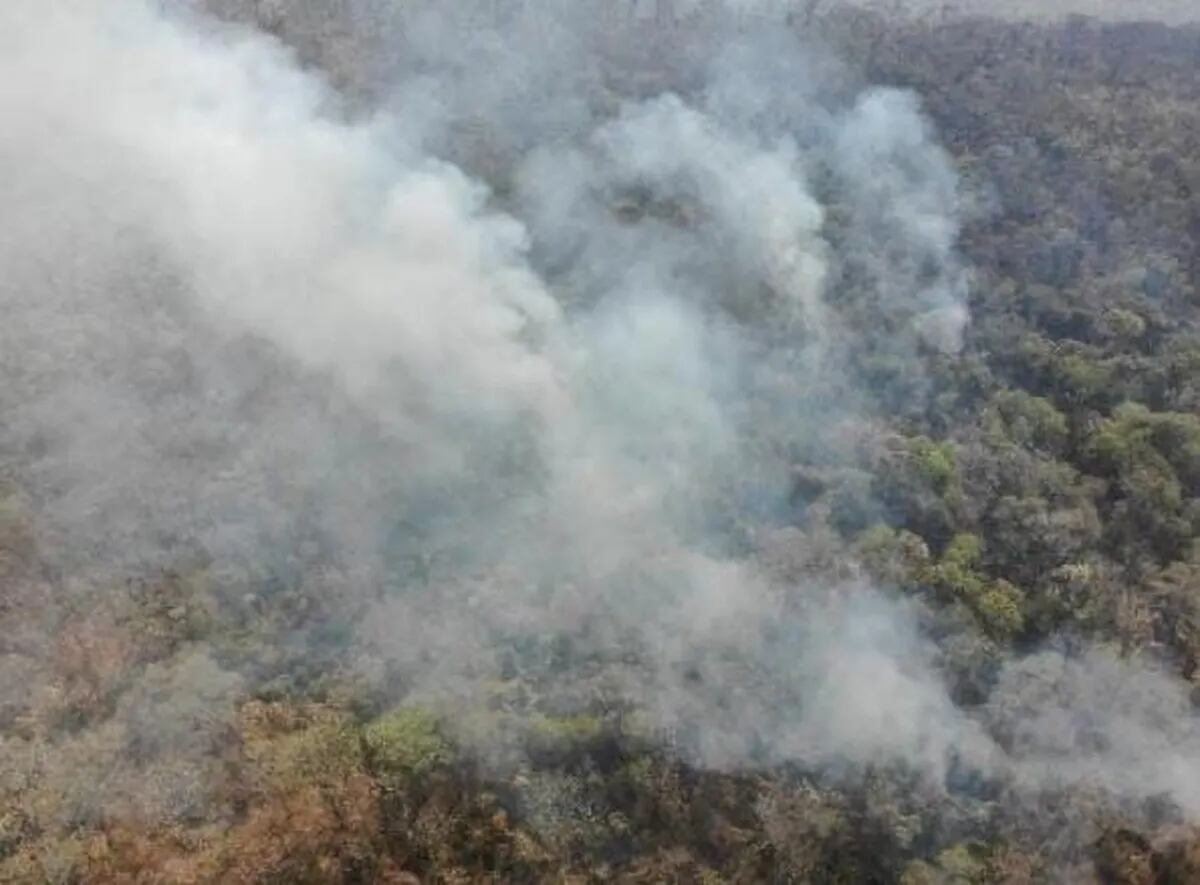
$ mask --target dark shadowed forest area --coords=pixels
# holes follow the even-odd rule
[[[0,589],[0,883],[900,883],[910,885],[1200,883],[1200,26],[1073,17],[1035,21],[824,4],[644,4],[396,0],[4,1],[0,15]]]

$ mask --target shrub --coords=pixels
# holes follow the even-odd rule
[[[957,478],[957,466],[954,445],[949,442],[936,442],[924,437],[917,437],[909,442],[909,450],[918,473],[935,490],[942,494]]]
[[[438,718],[427,710],[417,707],[408,707],[393,711],[373,721],[365,728],[364,739],[372,767],[382,773],[394,775],[421,775],[452,762],[452,750],[440,734]]]

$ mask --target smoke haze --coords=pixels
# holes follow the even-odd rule
[[[699,765],[730,769],[792,762],[840,778],[873,766],[909,766],[936,789],[954,790],[967,771],[1021,797],[1083,782],[1135,801],[1166,793],[1190,817],[1200,816],[1200,733],[1183,683],[1095,648],[1080,655],[1046,650],[1004,665],[987,700],[972,710],[954,704],[924,607],[868,580],[854,563],[814,568],[792,487],[797,464],[856,470],[881,410],[917,409],[928,391],[922,366],[961,347],[969,276],[954,250],[965,193],[912,93],[868,86],[774,13],[697,4],[664,40],[647,17],[615,18],[606,4],[346,4],[341,16],[319,17],[317,5],[9,0],[0,9],[0,247],[2,452],[37,515],[53,567],[76,578],[69,606],[94,605],[122,576],[189,567],[207,575],[217,609],[253,610],[264,587],[299,587],[328,607],[329,629],[297,633],[260,661],[198,640],[177,662],[147,666],[115,707],[108,744],[64,753],[63,778],[135,744],[143,754],[202,747],[240,694],[307,661],[337,660],[392,700],[427,703],[473,741],[464,711],[484,703],[496,680],[521,675],[538,693],[508,708],[514,719],[612,706],[642,723],[651,738]],[[189,767],[138,798],[153,815],[180,815],[203,798],[205,773]],[[476,737],[480,757],[510,765],[503,730]],[[861,354],[890,355],[898,370],[882,382],[862,372]],[[28,624],[27,647],[47,641]]]

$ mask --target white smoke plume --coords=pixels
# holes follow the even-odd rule
[[[603,694],[648,716],[653,732],[702,764],[732,766],[789,761],[820,768],[908,764],[938,783],[962,765],[1036,789],[1044,778],[1095,781],[1125,795],[1165,791],[1198,813],[1194,720],[1172,682],[1099,659],[1033,658],[1002,674],[996,699],[977,717],[954,707],[910,607],[862,584],[783,578],[759,562],[753,525],[786,523],[789,468],[800,450],[837,463],[845,454],[820,446],[829,427],[867,413],[874,396],[844,357],[853,333],[841,311],[878,314],[880,346],[918,365],[924,351],[954,352],[965,324],[965,273],[955,258],[957,179],[911,94],[855,88],[852,76],[783,32],[766,12],[737,37],[721,38],[727,7],[697,4],[666,48],[611,20],[607,5],[347,4],[336,34],[304,42],[307,4],[211,4],[268,23],[323,59],[341,93],[264,32],[206,19],[200,10],[142,0],[8,0],[0,10],[0,267],[3,451],[63,549],[52,551],[62,569],[125,573],[197,558],[238,592],[258,578],[336,582],[357,622],[343,651],[364,671],[454,715],[506,669],[538,682],[547,709],[578,707]],[[1129,703],[1106,708],[1091,755],[1073,756],[1100,684],[1131,693]],[[1015,710],[1007,693],[1048,667],[1058,670],[1035,709]],[[206,679],[213,659],[202,653],[176,682],[211,681],[222,705],[244,675]],[[158,708],[131,696],[122,709],[128,738],[144,740]],[[1105,773],[1136,759],[1144,778]],[[852,278],[861,303],[842,304]]]

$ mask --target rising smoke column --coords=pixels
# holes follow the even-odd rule
[[[941,784],[953,764],[1019,782],[1080,738],[1068,729],[1095,668],[1064,667],[1043,708],[1012,718],[1004,694],[1033,664],[1016,664],[979,720],[951,704],[913,607],[862,584],[783,580],[756,557],[756,537],[788,524],[788,473],[801,456],[840,462],[824,433],[869,411],[875,396],[845,359],[861,332],[843,320],[844,280],[855,278],[889,332],[877,343],[917,368],[923,348],[953,352],[965,321],[965,277],[954,253],[957,178],[908,93],[856,87],[767,21],[726,42],[727,9],[703,7],[684,23],[678,50],[598,27],[602,14],[520,4],[499,21],[421,4],[388,13],[377,56],[351,57],[349,102],[266,35],[135,0],[13,1],[0,10],[3,151],[3,448],[65,546],[62,567],[125,573],[196,556],[232,574],[231,583],[336,571],[362,619],[343,653],[455,719],[501,673],[537,682],[550,709],[580,709],[602,691],[647,715],[656,734],[702,765],[731,766],[791,761],[820,769],[903,763]],[[180,676],[147,673],[182,694],[225,704],[246,678],[212,663],[216,653],[189,659]],[[1195,732],[1172,687],[1114,723],[1120,759],[1136,753],[1150,720],[1169,714],[1184,746]],[[1148,780],[1155,791],[1189,784],[1179,753]],[[133,695],[120,714],[134,735],[155,719]],[[1102,754],[1070,777],[1087,778],[1112,759]],[[277,8],[278,30],[304,16]],[[1142,785],[1109,779],[1108,787],[1137,794]],[[1002,750],[987,729],[1015,735]]]

